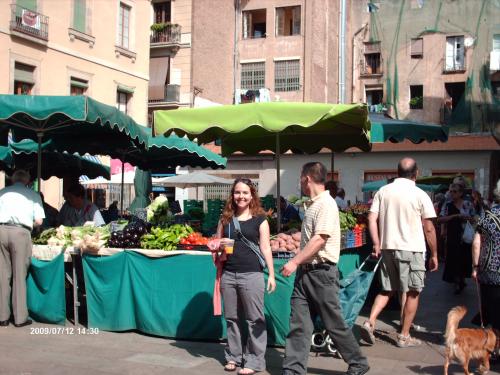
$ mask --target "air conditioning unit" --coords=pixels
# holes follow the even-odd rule
[[[490,71],[499,71],[500,69],[500,50],[495,50],[490,53]]]

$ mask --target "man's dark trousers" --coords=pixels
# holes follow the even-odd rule
[[[338,296],[339,288],[339,274],[336,266],[324,264],[322,268],[306,271],[298,269],[291,301],[290,331],[287,337],[285,358],[283,364],[283,375],[294,374],[307,374],[307,363],[311,345],[311,341],[314,325],[311,317],[319,314],[325,328],[333,340],[335,345],[345,362],[354,367],[364,367],[368,366],[367,360],[363,355],[350,328],[346,324],[343,317]]]

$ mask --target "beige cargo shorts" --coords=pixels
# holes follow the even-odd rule
[[[382,290],[387,291],[394,291],[407,292],[408,290],[421,292],[424,286],[425,272],[426,271],[425,264],[424,253],[420,252],[416,252],[399,250],[382,250],[381,270],[380,275]]]

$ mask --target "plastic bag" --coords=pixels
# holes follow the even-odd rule
[[[473,240],[474,236],[474,229],[470,222],[466,222],[464,230],[462,236],[462,240],[464,243],[471,244]]]

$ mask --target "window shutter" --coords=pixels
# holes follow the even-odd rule
[[[249,12],[244,12],[243,15],[243,39],[247,39],[249,34]]]
[[[454,58],[455,42],[455,38],[447,38],[446,43],[446,60],[445,64],[446,70],[452,70],[454,67]]]
[[[15,66],[14,75],[14,80],[32,84],[36,83],[35,82],[34,77],[34,68],[35,67],[20,63],[15,62]]]
[[[463,69],[464,67],[464,37],[462,36],[460,37],[456,37],[455,40],[455,56],[456,68],[459,69]]]
[[[74,29],[83,33],[86,33],[86,0],[74,0],[74,12],[73,27]]]
[[[297,6],[293,8],[293,35],[299,35],[301,31],[300,32],[301,26],[301,7],[299,6]]]
[[[284,8],[276,8],[276,23],[275,27],[276,31],[276,36],[280,36],[284,35],[285,19],[285,12]]]

